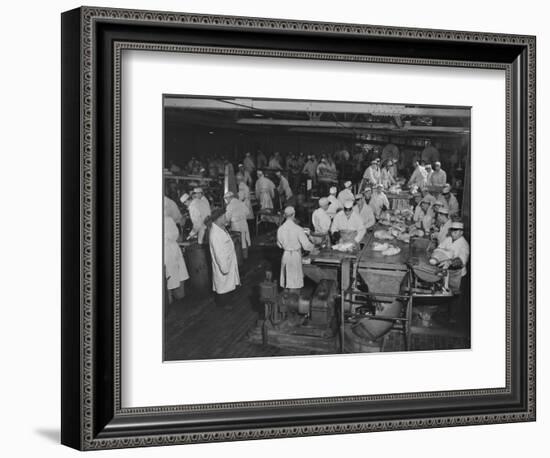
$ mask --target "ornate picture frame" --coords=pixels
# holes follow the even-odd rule
[[[535,421],[535,102],[535,37],[473,32],[415,29],[366,25],[306,22],[302,21],[83,7],[63,13],[62,18],[62,444],[83,450],[393,430],[526,421]],[[505,388],[244,402],[124,408],[121,403],[121,331],[120,296],[121,264],[120,131],[121,51],[137,49],[159,51],[401,64],[500,69],[506,72],[506,211],[506,313],[506,384]]]

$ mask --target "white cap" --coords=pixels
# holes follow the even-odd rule
[[[257,173],[258,176],[263,176],[263,172],[260,170],[258,170]]]
[[[449,210],[445,207],[444,206],[436,211],[438,212],[436,213],[446,214],[444,215],[449,215]]]
[[[368,186],[363,189],[363,193],[367,192],[368,191],[372,191],[372,188],[369,186]]]
[[[374,159],[372,160],[371,160],[370,164],[375,164],[378,162],[376,161],[378,160]]]
[[[180,201],[181,203],[185,203],[189,198],[190,197],[189,194],[185,193],[180,197]]]
[[[242,163],[240,163],[239,162],[238,167],[244,167]]]
[[[376,185],[375,188],[380,189],[384,187],[382,183],[381,185],[380,183]]]
[[[319,206],[321,207],[329,204],[328,198],[324,197],[321,197],[319,200]]]
[[[433,164],[436,166],[441,166],[441,162],[439,161],[437,161]]]
[[[348,188],[352,186],[352,182],[350,181],[346,181],[344,184],[345,187]]]
[[[451,188],[449,184],[447,184],[443,187],[442,192],[443,194],[447,194],[451,192],[450,191]]]
[[[434,207],[436,205],[443,207],[445,207],[445,204],[442,202],[438,200],[439,201],[437,201],[433,203]]]
[[[349,209],[353,208],[354,204],[354,201],[350,200],[346,200],[344,203],[344,207],[345,209]]]
[[[464,225],[462,222],[456,221],[451,223],[450,228],[451,230],[455,229],[462,230],[464,229]]]
[[[329,190],[329,194],[335,195],[337,192],[337,188],[335,187],[331,187]]]
[[[202,188],[198,187],[197,187],[193,189],[193,193],[203,193]]]
[[[294,207],[290,206],[287,206],[284,210],[284,214],[286,217],[290,217],[295,215],[295,211]]]
[[[224,198],[226,198],[226,199],[234,197],[234,193],[230,191],[229,191],[224,194]]]

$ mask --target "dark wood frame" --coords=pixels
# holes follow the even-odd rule
[[[535,37],[525,36],[281,20],[81,7],[62,14],[62,443],[81,450],[187,443],[496,423],[535,420]],[[507,383],[505,388],[345,397],[142,408],[122,408],[120,402],[120,138],[120,56],[123,49],[146,49],[150,50],[395,63],[502,69],[506,71],[507,169],[506,286]]]

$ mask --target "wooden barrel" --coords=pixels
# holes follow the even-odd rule
[[[240,232],[234,231],[230,231],[230,234],[234,244],[237,259],[237,263],[239,267],[241,267],[244,261],[243,256],[241,239],[241,235]]]
[[[211,259],[210,257],[209,246],[206,244],[203,245],[195,243],[185,247],[185,262],[190,276],[188,283],[193,290],[201,295],[206,295],[211,293],[212,289]]]

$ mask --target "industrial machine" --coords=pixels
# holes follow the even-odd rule
[[[336,309],[337,305],[338,284],[332,280],[323,280],[313,289],[305,288],[298,292],[284,291],[279,293],[277,284],[272,278],[271,272],[267,271],[265,280],[259,284],[260,301],[264,306],[264,314],[257,327],[253,329],[249,336],[249,340],[258,343],[273,345],[306,354],[336,353],[337,349],[337,332],[338,326]]]

